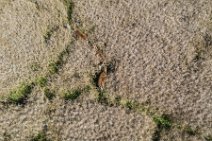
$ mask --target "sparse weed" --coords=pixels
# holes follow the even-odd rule
[[[122,105],[121,104],[121,97],[120,96],[116,96],[114,100],[116,106]]]
[[[153,121],[161,128],[166,128],[167,129],[171,127],[172,125],[172,123],[170,119],[167,115],[164,115],[160,116],[155,116],[153,117]]]
[[[72,21],[72,17],[73,13],[74,3],[73,4],[72,0],[64,0],[65,4],[67,7],[67,11],[68,21],[71,22]]]
[[[72,90],[68,90],[68,91],[64,93],[64,99],[67,100],[71,100],[72,101],[78,98],[81,94],[82,93],[80,89],[76,89]]]
[[[48,81],[46,77],[41,76],[41,77],[36,78],[36,80],[35,80],[37,85],[39,85],[41,87],[45,87],[47,85]]]
[[[109,104],[109,101],[107,97],[106,96],[105,92],[100,90],[99,91],[99,95],[98,93],[97,101],[102,104],[107,104],[105,105]]]
[[[47,44],[50,39],[52,35],[52,32],[48,31],[44,36],[45,41]]]
[[[91,90],[91,86],[90,85],[86,85],[83,89],[84,92],[89,92]]]
[[[54,74],[59,72],[59,70],[65,62],[65,60],[68,56],[70,52],[69,49],[73,43],[74,42],[70,42],[66,47],[58,56],[56,61],[54,61],[50,62],[48,66],[48,70],[50,74]]]
[[[58,28],[60,27],[56,26],[52,28],[47,30],[46,34],[44,36],[45,43],[48,43],[51,38],[52,34],[57,30],[58,30]]]
[[[66,56],[68,56],[70,52],[68,48],[66,48],[59,54],[58,59],[58,61],[61,62],[61,65],[63,61],[64,62],[65,55]]]
[[[161,139],[161,134],[163,130],[171,127],[171,123],[170,120],[165,116],[163,114],[160,118],[160,116],[155,116],[154,115],[153,120],[157,125],[157,126],[154,133],[153,134],[152,139],[150,140],[155,141],[160,141]]]
[[[58,73],[61,63],[58,61],[54,62],[51,62],[48,67],[49,73],[52,74]]]
[[[141,107],[138,102],[130,100],[127,100],[125,104],[125,108],[126,107],[130,110],[134,110],[135,111],[140,110],[140,106]]]
[[[50,90],[49,88],[45,88],[44,91],[44,95],[50,100],[52,100],[55,96],[55,92]]]
[[[42,132],[39,133],[30,140],[33,141],[50,141],[52,140],[48,139],[46,134]]]
[[[125,105],[128,109],[132,110],[133,108],[133,103],[130,99],[129,101],[127,101]]]
[[[16,90],[11,91],[8,99],[10,103],[11,102],[17,104],[22,104],[23,102],[26,98],[31,92],[34,84],[26,84],[25,83],[21,84]]]

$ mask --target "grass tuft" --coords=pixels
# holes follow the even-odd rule
[[[135,101],[129,100],[127,100],[125,104],[125,108],[126,106],[129,110],[133,110],[136,111],[140,110],[141,106],[140,104],[139,106],[139,103]]]
[[[11,102],[17,104],[23,104],[23,103],[27,96],[31,93],[33,86],[33,84],[26,84],[25,83],[21,84],[16,90],[11,91],[8,99],[10,103]]]
[[[31,141],[50,141],[50,139],[48,139],[45,133],[41,132],[39,133],[30,140]]]
[[[48,67],[49,73],[51,74],[55,74],[59,72],[59,67],[60,69],[61,63],[58,61],[54,62],[51,62]]]
[[[39,85],[41,87],[45,87],[47,85],[48,81],[46,77],[41,76],[41,77],[36,78],[36,80],[35,80],[37,85]]]
[[[53,61],[49,63],[48,68],[48,72],[51,74],[55,74],[59,72],[59,68],[60,70],[61,68],[65,62],[66,59],[68,58],[70,51],[69,49],[71,48],[71,44],[73,44],[73,42],[70,42],[69,45],[67,45],[65,49],[59,54],[56,61]]]
[[[76,89],[72,90],[68,90],[68,91],[64,93],[64,99],[67,100],[71,100],[72,101],[78,98],[81,94],[82,93],[80,89]]]
[[[90,85],[86,85],[83,89],[84,92],[89,92],[91,90],[91,86]]]
[[[127,101],[125,105],[128,109],[132,110],[134,106],[133,107],[133,103],[130,99],[129,101]]]
[[[73,13],[74,3],[73,4],[72,0],[64,0],[65,4],[67,7],[67,11],[68,21],[71,22],[72,21],[72,17]]]
[[[44,91],[44,95],[50,100],[51,100],[56,96],[54,91],[52,91],[48,88],[45,88]]]
[[[166,128],[167,129],[171,127],[172,125],[172,123],[170,119],[167,115],[164,115],[160,116],[155,116],[154,115],[153,120],[158,126],[158,127],[162,128]]]

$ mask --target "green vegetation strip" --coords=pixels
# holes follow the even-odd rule
[[[23,104],[25,99],[26,99],[31,92],[34,86],[34,83],[28,84],[24,83],[22,84],[17,88],[15,90],[11,91],[9,95],[8,100],[10,103],[21,104]]]
[[[66,47],[58,56],[56,60],[57,61],[53,61],[49,63],[48,68],[48,74],[51,75],[58,73],[59,71],[66,62],[67,59],[70,53],[70,48],[73,46],[71,45],[75,42],[70,42]]]

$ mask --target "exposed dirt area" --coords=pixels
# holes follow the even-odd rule
[[[212,36],[212,1],[208,0],[160,0],[67,0],[0,0],[0,85],[0,141],[31,141],[41,140],[64,141],[197,141],[212,141]],[[23,87],[18,86],[24,83]]]

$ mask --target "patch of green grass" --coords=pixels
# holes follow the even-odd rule
[[[130,101],[127,101],[125,105],[128,109],[132,110],[133,108],[133,101],[129,100]]]
[[[141,107],[138,102],[130,100],[127,100],[125,104],[125,108],[126,107],[130,110],[134,110],[135,111],[140,110],[140,106]]]
[[[72,17],[73,13],[74,3],[73,4],[72,0],[64,0],[65,4],[67,7],[67,11],[68,21],[71,22],[72,21]]]
[[[41,77],[36,78],[36,80],[35,80],[37,85],[39,85],[41,87],[45,87],[47,84],[48,83],[48,79],[45,77],[41,76]]]
[[[81,95],[82,91],[79,89],[76,89],[72,90],[68,90],[68,91],[64,93],[64,99],[67,100],[71,100],[72,101],[76,99]]]
[[[205,141],[212,141],[212,136],[210,135],[204,137]]]
[[[31,141],[50,141],[52,140],[48,139],[46,134],[42,132],[39,133],[30,140]]]
[[[91,90],[91,86],[90,85],[86,85],[83,89],[84,92],[89,92]]]
[[[69,53],[69,49],[70,45],[66,47],[58,56],[57,60],[54,62],[50,62],[48,66],[49,73],[52,74],[58,73],[60,68],[61,68],[65,61],[64,58],[65,60],[65,56],[68,57]]]
[[[59,67],[60,69],[61,63],[58,61],[54,62],[51,62],[48,67],[48,70],[50,74],[54,74],[59,72]]]
[[[50,74],[55,74],[59,72],[59,70],[65,62],[70,52],[71,44],[72,46],[73,42],[70,42],[66,47],[58,56],[56,61],[54,61],[50,62],[48,66],[48,70]]]
[[[56,96],[54,91],[52,91],[48,88],[45,88],[44,91],[44,95],[50,100],[51,100]]]
[[[157,126],[151,140],[154,141],[160,141],[161,139],[161,134],[164,129],[168,129],[171,128],[172,124],[172,123],[168,116],[167,115],[164,115],[160,116],[155,116],[154,115],[153,120],[157,125]]]
[[[155,116],[154,115],[153,120],[158,126],[158,127],[167,129],[171,127],[172,126],[172,122],[168,116],[167,115],[164,115],[160,116]]]
[[[10,92],[8,99],[10,103],[11,102],[17,104],[22,104],[27,97],[31,92],[33,87],[33,84],[26,84],[24,83],[22,84],[16,89]]]

